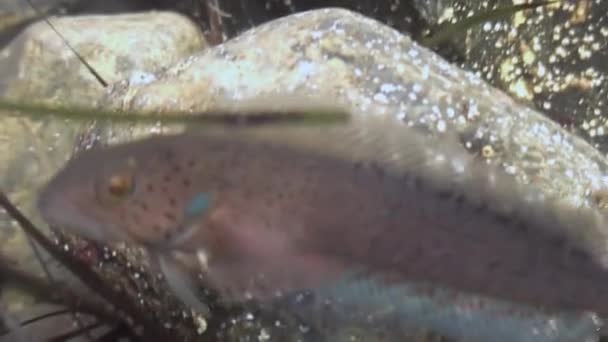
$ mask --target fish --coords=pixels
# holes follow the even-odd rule
[[[605,217],[592,208],[564,204],[529,184],[521,185],[502,169],[470,154],[456,135],[430,137],[384,116],[368,116],[341,126],[210,130],[154,136],[82,152],[71,159],[41,190],[37,205],[43,218],[49,223],[85,237],[106,242],[121,241],[143,246],[152,254],[169,261],[172,251],[200,256],[205,282],[227,302],[257,301],[268,302],[301,288],[320,288],[356,268],[379,279],[382,284],[438,284],[446,288],[560,312],[593,312],[604,318],[608,315],[608,275],[607,271]],[[175,288],[187,303],[195,295],[180,281]],[[168,262],[163,269],[173,271],[176,265]]]

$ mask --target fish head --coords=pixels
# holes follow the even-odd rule
[[[193,180],[192,159],[186,158],[171,137],[154,137],[139,141],[86,151],[79,154],[73,158],[52,178],[41,192],[37,204],[42,217],[50,224],[87,238],[104,242],[115,242],[120,241],[136,243],[149,246],[166,244],[184,237],[192,228],[192,222],[205,215],[211,200],[207,194],[194,191],[192,186]]]

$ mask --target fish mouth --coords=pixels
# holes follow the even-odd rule
[[[57,196],[50,195],[50,191],[47,189],[40,194],[37,201],[37,207],[41,216],[50,226],[54,226],[61,229],[65,229],[77,235],[90,239],[102,242],[117,241],[128,241],[126,235],[122,234],[115,226],[106,224],[100,224],[94,218],[84,214],[79,210],[75,204],[65,200],[57,198]]]

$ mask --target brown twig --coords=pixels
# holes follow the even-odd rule
[[[226,16],[228,15],[221,11],[218,0],[203,0],[205,4],[208,19],[209,29],[208,40],[211,45],[218,45],[224,42],[224,35],[222,21],[222,16]]]
[[[0,190],[0,206],[21,226],[23,230],[48,252],[51,256],[57,260],[82,281],[82,283],[109,302],[118,307],[117,316],[129,321],[133,320],[134,324],[143,326],[143,333],[146,337],[146,341],[163,341],[170,340],[171,336],[154,321],[148,318],[146,314],[136,306],[134,302],[129,297],[107,285],[105,281],[96,273],[90,269],[89,265],[65,252],[54,244],[32,224],[30,220],[21,213],[12,203],[4,193]]]

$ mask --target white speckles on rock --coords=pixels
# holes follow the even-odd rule
[[[438,132],[444,133],[446,130],[447,126],[445,121],[441,120],[440,119],[437,123],[436,127]]]
[[[322,38],[323,34],[323,32],[319,31],[312,31],[310,34],[312,39],[318,40],[318,39]]]
[[[156,78],[154,74],[148,72],[136,70],[131,73],[129,80],[129,84],[132,85],[144,85],[152,82],[156,80]]]
[[[384,104],[390,103],[389,102],[389,100],[385,94],[381,93],[378,93],[373,96],[374,101]]]
[[[297,66],[298,71],[303,75],[301,76],[307,77],[313,73],[315,72],[316,68],[315,64],[311,62],[307,61],[300,61]]]
[[[384,83],[386,84],[382,84],[380,90],[385,93],[391,93],[399,89],[399,86],[389,83]]]

